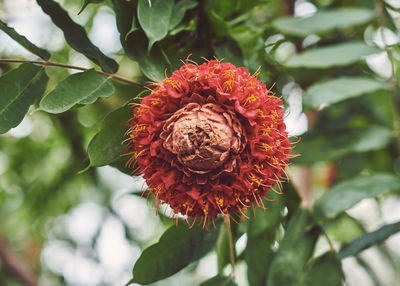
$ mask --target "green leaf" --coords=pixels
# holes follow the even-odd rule
[[[266,285],[271,286],[279,286],[283,285],[288,286],[295,285],[300,279],[304,267],[312,255],[319,232],[318,228],[313,227],[313,220],[309,210],[300,207],[289,222],[284,237],[280,243],[279,248],[270,266],[268,279]]]
[[[230,38],[225,38],[222,42],[216,45],[215,49],[215,53],[218,59],[224,59],[225,62],[229,62],[239,67],[244,66],[244,63],[243,54],[239,46],[235,41]]]
[[[62,9],[58,3],[52,0],[36,0],[38,4],[44,12],[50,16],[54,24],[58,26],[63,31],[65,39],[70,46],[77,51],[83,54],[95,63],[99,65],[105,72],[114,73],[118,70],[118,65],[116,61],[103,54],[89,39],[83,27],[75,23],[70,17],[66,11]]]
[[[200,286],[237,286],[237,285],[233,279],[232,281],[232,278],[224,276],[218,275],[200,284]]]
[[[94,3],[100,3],[106,1],[104,0],[84,0],[84,3],[81,9],[78,13],[78,15],[81,14],[81,13],[89,4]]]
[[[130,34],[131,34],[137,30],[139,29],[139,27],[136,22],[136,18],[134,16],[132,19],[132,24],[130,29],[126,34],[125,38],[125,42],[126,42]]]
[[[255,218],[248,223],[248,228],[247,233],[248,237],[247,246],[245,252],[245,258],[247,265],[247,274],[250,285],[264,285],[268,274],[267,272],[270,261],[270,257],[272,252],[272,247],[275,240],[278,227],[279,227],[282,215],[282,211],[284,206],[284,200],[282,196],[276,194],[271,191],[272,195],[268,194],[268,197],[276,200],[272,202],[268,202],[266,211],[260,208],[255,209]]]
[[[328,252],[323,255],[313,260],[309,266],[309,268],[306,272],[304,277],[300,285],[307,286],[318,286],[322,285],[327,286],[343,286],[342,282],[343,274],[340,260],[335,252]]]
[[[44,92],[46,88],[48,80],[48,77],[45,72],[43,67],[34,65],[30,63],[24,63],[17,68],[6,73],[0,78],[0,134],[4,133],[18,125],[23,119],[29,108]]]
[[[341,29],[366,23],[370,21],[376,17],[373,10],[362,8],[348,8],[346,9],[339,9],[321,10],[310,17],[304,18],[286,17],[277,19],[273,22],[273,26],[282,33],[295,36],[305,37],[311,34],[321,34],[336,29]]]
[[[252,29],[251,28],[244,25],[241,25],[230,29],[230,34],[238,44],[240,47],[244,56],[247,58],[249,58],[254,55],[255,51],[256,50],[259,43],[260,37],[260,32]]]
[[[362,77],[342,77],[321,83],[313,84],[305,93],[303,97],[303,103],[308,106],[315,108],[325,107],[338,102],[373,92],[380,89],[388,89],[389,87],[387,83],[370,78]]]
[[[207,14],[208,19],[211,27],[213,31],[217,37],[223,37],[227,35],[229,30],[229,26],[228,25],[221,16],[217,14],[214,10],[210,10]]]
[[[114,92],[114,88],[109,77],[107,77],[98,73],[93,69],[71,75],[59,83],[57,85],[55,89],[43,97],[40,103],[40,108],[45,111],[51,113],[61,113],[66,111],[77,104],[90,104],[96,101],[100,97],[110,97]]]
[[[242,2],[258,2],[256,1],[251,1],[231,0],[217,0],[219,1],[211,0],[206,0],[205,3],[206,10],[209,14],[211,10],[212,10],[219,15],[222,19],[227,17],[231,15],[235,10],[238,10],[242,8],[241,6]]]
[[[294,68],[300,67],[311,68],[327,68],[335,66],[345,66],[361,60],[364,57],[376,53],[381,52],[381,50],[375,47],[368,46],[363,42],[358,42],[354,41],[352,42],[346,42],[338,44],[316,48],[311,50],[307,50],[298,54],[292,56],[285,64],[286,66]]]
[[[127,126],[127,122],[133,115],[132,109],[128,106],[124,106],[110,113],[104,119],[100,131],[93,137],[88,146],[88,153],[90,161],[90,165],[95,167],[107,165],[113,163],[118,160],[125,149],[125,147],[122,143],[124,139],[124,135],[128,128]]]
[[[392,131],[386,127],[376,126],[371,126],[363,128],[357,128],[341,129],[333,131],[323,131],[316,133],[309,133],[303,136],[301,141],[294,150],[297,154],[301,154],[301,156],[294,159],[292,162],[296,164],[311,164],[318,161],[328,161],[335,160],[346,154],[353,153],[360,153],[380,149],[386,147],[390,142],[392,138]]]
[[[129,35],[127,43],[125,45],[125,49],[128,56],[134,60],[138,62],[141,70],[145,76],[154,81],[162,81],[165,77],[165,71],[170,68],[169,64],[167,63],[161,50],[158,46],[154,46],[151,51],[149,55],[147,54],[146,45],[147,40],[145,35],[142,31],[138,30],[130,34]]]
[[[338,255],[339,255],[340,259],[347,258],[345,257],[356,255],[362,251],[376,244],[378,244],[384,241],[394,234],[400,231],[400,221],[395,223],[389,224],[383,226],[379,229],[373,232],[368,233],[360,237],[355,239],[350,243],[343,246]]]
[[[2,30],[14,40],[17,42],[29,51],[43,59],[49,59],[50,57],[50,53],[44,49],[38,47],[34,44],[32,43],[25,37],[16,32],[13,28],[6,26],[8,25],[0,20],[0,29]]]
[[[147,44],[148,40],[143,31],[132,29],[133,25],[132,23],[135,23],[135,7],[132,3],[121,0],[112,0],[117,21],[117,26],[120,33],[120,41],[127,55],[132,59],[138,63],[141,70],[145,76],[151,80],[155,80],[160,81],[164,79],[165,75],[165,70],[169,68],[169,65],[166,61],[160,49],[156,44],[152,49],[149,55],[147,52]]]
[[[376,174],[369,176],[362,176],[341,182],[334,186],[316,202],[314,209],[317,218],[332,218],[344,211],[350,208],[363,199],[377,196],[383,193],[391,191],[400,191],[400,178],[391,174],[380,173],[382,174]]]
[[[191,0],[182,0],[175,4],[175,5],[173,9],[172,16],[170,19],[168,30],[170,31],[176,27],[182,20],[187,10],[188,10],[192,9],[198,5],[197,1]]]
[[[199,259],[208,253],[215,245],[218,235],[221,221],[219,219],[216,223],[216,229],[213,228],[208,231],[204,229],[200,226],[196,225],[189,229],[187,223],[181,223],[177,226],[170,227],[161,237],[159,242],[144,250],[142,254],[136,263],[133,270],[133,279],[135,283],[148,284],[168,277],[176,273],[185,267],[190,263]]]
[[[329,237],[334,240],[341,243],[346,243],[361,235],[365,233],[363,226],[357,220],[347,214],[348,213],[343,213],[334,219],[324,223],[324,228]]]
[[[174,0],[153,0],[150,7],[147,0],[139,0],[138,4],[137,13],[139,22],[141,26],[149,40],[148,52],[150,50],[154,43],[158,41],[163,39],[167,34],[170,26],[170,22],[174,5]]]
[[[116,16],[117,28],[120,34],[120,38],[122,45],[126,44],[126,37],[128,33],[132,28],[132,23],[135,23],[136,19],[135,14],[136,13],[135,6],[132,2],[128,2],[124,0],[112,0],[113,6]]]

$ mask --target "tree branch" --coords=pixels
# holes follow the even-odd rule
[[[52,66],[65,68],[78,70],[85,71],[89,69],[77,66],[76,66],[58,63],[56,63],[48,61],[30,61],[26,60],[8,59],[0,59],[0,63],[25,63],[27,62],[44,66]],[[146,86],[136,82],[130,80],[119,76],[114,74],[107,73],[102,71],[97,71],[96,69],[96,72],[102,75],[133,85],[143,88],[146,88]]]
[[[4,238],[0,235],[0,260],[7,271],[12,277],[19,281],[22,285],[27,286],[38,286],[37,278],[34,274],[20,259],[16,254],[11,251],[6,242]]]

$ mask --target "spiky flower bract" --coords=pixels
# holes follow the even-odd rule
[[[189,217],[200,217],[205,224],[208,216],[214,218],[219,214],[241,213],[253,203],[263,207],[262,199],[274,185],[280,185],[280,178],[285,171],[291,147],[283,118],[284,112],[281,100],[244,67],[237,67],[229,63],[222,63],[216,59],[199,65],[187,62],[170,77],[157,84],[150,94],[142,99],[141,104],[135,107],[128,132],[127,147],[132,157],[132,161],[136,161],[151,191],[159,202],[168,204],[176,214],[180,213]]]

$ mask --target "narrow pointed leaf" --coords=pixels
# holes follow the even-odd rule
[[[52,0],[36,0],[39,5],[46,14],[50,16],[54,24],[58,26],[63,31],[65,39],[72,48],[81,53],[100,66],[105,72],[114,73],[118,70],[118,65],[116,61],[108,57],[101,52],[99,48],[94,45],[89,39],[83,27],[75,23],[64,9],[56,2]]]
[[[107,165],[112,163],[119,159],[121,155],[124,151],[125,147],[122,143],[124,139],[124,135],[127,129],[127,122],[133,114],[132,109],[128,106],[124,106],[112,112],[105,117],[102,123],[101,130],[93,137],[88,146],[88,153],[90,161],[90,165],[95,167]]]
[[[24,63],[17,68],[6,73],[0,78],[0,134],[4,133],[18,125],[23,119],[29,108],[45,91],[47,85],[48,79],[43,67],[34,65],[29,63]]]
[[[271,257],[272,249],[273,244],[276,238],[276,234],[280,224],[284,202],[283,197],[272,192],[273,196],[268,193],[268,198],[275,199],[273,202],[268,202],[266,211],[260,208],[255,209],[255,218],[248,223],[248,228],[247,233],[248,237],[247,246],[245,252],[245,258],[247,265],[247,274],[250,285],[265,285],[265,282],[268,275],[268,268]]]
[[[45,111],[51,113],[61,113],[66,111],[77,104],[89,104],[95,102],[100,97],[110,97],[114,92],[114,88],[111,82],[111,79],[105,76],[99,74],[93,69],[71,75],[59,83],[53,91],[44,96],[40,103],[40,108]]]
[[[304,18],[286,17],[278,19],[273,22],[273,26],[278,30],[284,34],[305,37],[311,34],[321,34],[336,29],[341,29],[366,23],[370,21],[376,17],[373,10],[362,8],[349,8],[345,9],[337,9],[323,10],[319,11],[310,17]]]
[[[174,0],[153,0],[150,7],[147,0],[139,0],[138,4],[137,13],[139,22],[141,26],[149,40],[149,44],[148,48],[149,52],[154,43],[163,39],[167,35],[174,6]]]
[[[326,106],[348,99],[363,95],[381,89],[387,89],[388,87],[387,83],[372,78],[360,77],[343,77],[325,81],[327,82],[313,84],[305,93],[303,97],[303,103],[307,106],[315,108],[318,108]]]
[[[232,278],[218,275],[200,284],[200,286],[236,286],[238,285]]]
[[[365,249],[377,244],[381,243],[387,239],[392,235],[400,231],[400,222],[396,222],[396,223],[384,225],[379,229],[373,232],[368,233],[360,237],[355,239],[347,245],[343,246],[339,253],[339,257],[342,259],[351,256],[356,255]]]
[[[342,286],[343,274],[340,260],[335,252],[327,252],[327,253],[313,260],[306,271],[303,279],[300,285],[305,286],[318,286],[322,285],[327,286]]]
[[[197,225],[190,229],[186,223],[181,223],[177,226],[171,226],[162,236],[159,242],[145,249],[133,268],[133,279],[135,283],[145,284],[144,285],[155,282],[170,276],[178,272],[190,263],[199,259],[209,252],[215,246],[221,222],[217,221],[217,229],[212,228],[208,231]]]
[[[304,267],[312,255],[319,232],[318,228],[313,227],[313,219],[308,209],[300,208],[292,217],[287,227],[284,237],[280,243],[279,248],[270,266],[268,279],[266,285],[271,286],[279,286],[283,285],[288,286],[294,285],[299,281],[304,268]]]
[[[50,57],[50,53],[44,49],[38,47],[27,39],[25,36],[21,35],[18,33],[12,28],[7,26],[8,25],[0,20],[0,29],[4,31],[7,34],[14,40],[17,42],[29,51],[43,59],[49,59]]]
[[[302,52],[291,57],[285,64],[286,66],[295,68],[299,67],[312,68],[329,68],[335,66],[345,66],[360,61],[366,56],[376,53],[381,52],[381,50],[375,47],[368,46],[363,42],[358,42],[348,42],[322,47],[316,48]]]
[[[328,218],[332,218],[344,211],[350,208],[363,199],[368,198],[375,197],[386,192],[393,191],[400,191],[400,178],[394,175],[381,173],[382,174],[376,174],[369,176],[363,176],[342,182],[336,185],[319,199],[315,204],[314,211],[317,217]]]

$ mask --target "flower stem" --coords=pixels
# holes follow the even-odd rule
[[[58,63],[47,61],[31,61],[27,60],[9,59],[0,59],[0,63],[24,63],[29,62],[29,63],[41,65],[45,67],[48,66],[52,66],[65,68],[79,70],[84,71],[88,70],[87,68],[76,66],[65,64]],[[114,74],[107,73],[102,71],[97,71],[96,69],[96,72],[102,75],[133,85],[143,88],[146,88],[146,86],[136,82],[130,80],[119,76]]]
[[[230,218],[228,214],[224,214],[224,221],[227,227],[228,235],[228,239],[230,254],[231,265],[232,269],[231,274],[231,278],[234,279],[235,277],[235,257],[233,243],[232,237],[232,233],[230,221]]]

